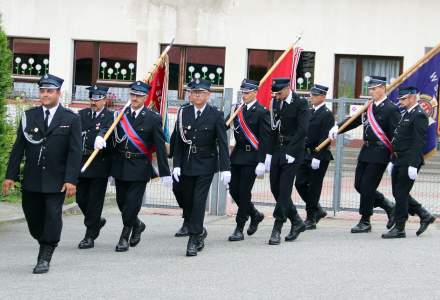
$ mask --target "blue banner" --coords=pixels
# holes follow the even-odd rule
[[[409,76],[399,84],[395,86],[389,95],[389,99],[398,104],[397,96],[399,87],[412,86],[417,87],[420,92],[420,97],[419,104],[424,110],[428,116],[429,120],[429,125],[426,138],[426,143],[424,151],[424,155],[429,155],[436,151],[437,143],[437,137],[440,131],[438,121],[439,108],[438,103],[438,91],[440,75],[440,50],[435,55],[420,66]]]

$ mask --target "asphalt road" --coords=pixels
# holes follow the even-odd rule
[[[439,243],[440,233],[438,225],[433,225],[421,238],[414,235],[419,224],[409,224],[407,232],[408,238],[397,240],[382,240],[379,236],[385,229],[384,221],[374,222],[372,233],[355,235],[348,233],[354,221],[329,219],[320,222],[318,230],[302,234],[297,241],[276,246],[267,245],[273,220],[267,217],[257,233],[241,242],[229,243],[226,238],[234,228],[234,217],[207,217],[208,236],[205,249],[196,257],[185,257],[187,239],[172,236],[182,221],[176,216],[141,215],[148,226],[140,244],[126,253],[115,253],[114,248],[120,235],[121,223],[119,215],[112,213],[107,216],[108,221],[93,249],[79,251],[76,247],[84,232],[81,216],[65,216],[61,242],[54,255],[49,274],[35,276],[31,273],[37,257],[37,244],[30,236],[25,223],[6,224],[0,225],[0,299],[191,299],[372,299],[419,299],[440,297],[439,279],[440,259]],[[287,234],[288,226],[284,226],[283,235]]]

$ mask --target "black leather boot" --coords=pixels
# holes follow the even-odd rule
[[[417,236],[419,236],[424,232],[426,231],[430,224],[434,223],[435,221],[435,217],[430,214],[426,209],[422,207],[417,214],[420,218],[420,226],[416,233]]]
[[[369,217],[362,217],[357,225],[356,225],[352,228],[351,229],[351,233],[364,233],[371,232],[371,225]]]
[[[271,235],[269,242],[269,245],[279,245],[281,241],[281,232],[283,224],[283,222],[281,221],[275,220],[275,221]]]
[[[133,228],[131,236],[129,242],[130,247],[135,247],[140,241],[142,232],[144,232],[146,228],[146,226],[141,220],[137,219],[136,225]]]
[[[305,221],[304,222],[306,231],[307,230],[312,230],[316,229],[316,217],[317,213],[313,212],[307,211],[307,217]]]
[[[395,222],[394,214],[395,208],[395,204],[388,199],[386,198],[384,198],[382,204],[379,206],[386,212],[388,219],[386,226],[389,230],[390,229],[394,226]]]
[[[187,246],[186,256],[197,256],[198,249],[199,245],[199,238],[201,238],[197,235],[190,235]]]
[[[41,274],[46,273],[49,271],[50,263],[55,247],[47,245],[40,245],[40,248],[38,257],[38,261],[36,265],[33,270],[34,275],[35,274]]]
[[[99,228],[94,232],[92,236],[93,240],[97,239],[99,237],[100,231],[105,225],[106,223],[106,219],[101,217],[100,219]]]
[[[189,236],[189,228],[188,223],[186,219],[185,218],[181,228],[175,233],[175,237],[182,237]]]
[[[405,221],[397,221],[396,224],[388,233],[382,234],[382,238],[385,239],[404,238],[406,237],[405,228]]]
[[[298,212],[296,215],[291,218],[291,228],[289,234],[285,237],[285,241],[292,241],[296,240],[300,233],[305,231],[306,229],[306,227],[303,221],[299,215]]]
[[[317,225],[321,219],[326,217],[327,216],[327,212],[323,209],[319,203],[318,202],[317,208],[318,206],[318,209],[315,215],[316,223]]]
[[[239,241],[244,240],[244,233],[243,235],[244,224],[237,224],[237,225],[232,235],[229,236],[228,240],[231,241]]]
[[[129,245],[128,241],[132,230],[132,227],[126,226],[124,226],[121,233],[120,239],[115,249],[116,252],[124,252],[129,250]]]
[[[255,209],[256,211],[251,217],[250,225],[249,226],[247,230],[247,234],[250,236],[254,234],[258,229],[259,224],[264,220],[264,214]]]

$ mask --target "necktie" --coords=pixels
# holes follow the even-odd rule
[[[245,112],[248,110],[247,105],[244,105],[243,110]]]
[[[93,112],[92,117],[92,119],[96,119],[96,112]]]
[[[132,112],[131,116],[134,121],[136,117],[136,111],[132,111]]]
[[[200,109],[199,111],[198,109],[197,114],[196,120],[200,117],[201,113]]]
[[[47,109],[45,112],[44,126],[45,130],[47,130],[49,126],[49,121],[50,111]]]

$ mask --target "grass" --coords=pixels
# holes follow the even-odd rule
[[[13,191],[15,192],[11,192],[8,196],[0,196],[0,202],[4,202],[16,204],[20,204],[22,202],[21,197],[21,192],[17,191]],[[65,198],[64,204],[70,204],[75,202],[76,201],[76,197],[71,197],[69,198]]]

